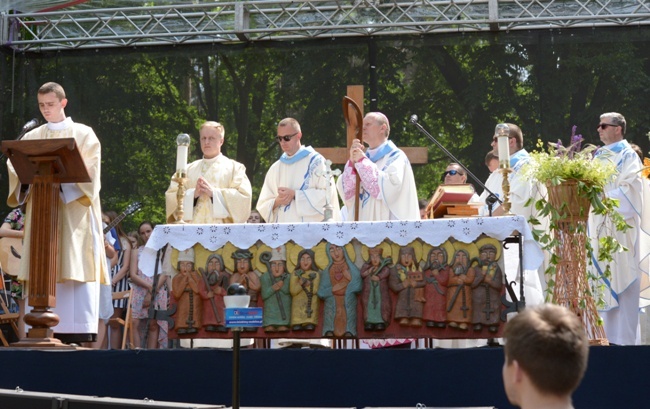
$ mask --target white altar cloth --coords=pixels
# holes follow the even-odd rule
[[[156,252],[167,244],[179,250],[184,250],[198,244],[213,252],[229,242],[239,248],[248,248],[260,241],[273,248],[283,245],[291,241],[305,248],[315,247],[322,240],[341,246],[345,245],[354,239],[369,247],[374,247],[386,238],[401,246],[406,245],[419,238],[428,244],[434,246],[440,245],[450,238],[466,243],[474,242],[482,233],[502,241],[517,231],[523,236],[523,270],[535,270],[543,263],[543,253],[539,245],[533,238],[530,228],[523,216],[502,216],[406,221],[289,223],[261,224],[169,224],[156,226],[141,257],[140,267],[144,275],[153,276]]]

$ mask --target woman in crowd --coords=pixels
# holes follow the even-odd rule
[[[111,268],[111,281],[113,293],[128,291],[129,287],[128,283],[129,275],[129,266],[131,258],[131,253],[132,245],[119,222],[111,231],[116,241],[114,247],[117,252],[117,264]],[[120,325],[111,326],[110,333],[110,349],[118,349],[121,344],[122,336]],[[127,299],[122,298],[113,301],[114,312],[111,318],[124,318],[124,315],[126,307]],[[112,223],[117,217],[116,211],[107,211],[108,223]]]
[[[162,268],[158,268],[159,274],[155,291],[155,299],[153,299],[154,277],[144,275],[139,268],[140,255],[153,231],[154,226],[152,222],[145,221],[139,226],[138,231],[143,244],[136,250],[131,252],[130,275],[133,290],[132,311],[133,328],[137,331],[135,339],[136,348],[146,347],[147,349],[166,348],[168,327],[167,321],[149,319],[150,311],[157,310],[166,310],[168,303],[168,293],[166,284],[168,276],[162,273]],[[147,343],[143,345],[144,334],[146,330]],[[148,328],[141,328],[148,324]],[[154,303],[151,309],[152,302]]]

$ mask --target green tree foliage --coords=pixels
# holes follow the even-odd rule
[[[526,148],[531,149],[538,138],[548,141],[565,137],[575,123],[589,142],[599,143],[595,129],[600,112],[619,111],[628,119],[628,139],[640,145],[646,153],[650,147],[646,135],[650,126],[649,97],[650,79],[650,34],[645,30],[619,28],[611,29],[521,32],[336,39],[225,45],[22,54],[2,53],[0,61],[0,128],[4,139],[13,139],[27,120],[37,116],[36,89],[47,80],[61,82],[71,100],[65,112],[75,120],[93,126],[103,145],[102,206],[119,211],[131,201],[143,201],[144,209],[126,221],[128,230],[147,218],[159,223],[164,221],[164,194],[175,164],[176,134],[187,133],[192,137],[190,160],[200,157],[198,126],[205,120],[217,120],[226,126],[225,154],[245,164],[256,198],[267,170],[281,153],[274,139],[277,121],[290,115],[301,122],[305,144],[320,147],[344,146],[346,136],[341,104],[347,85],[365,86],[365,111],[380,110],[391,119],[391,138],[400,146],[428,146],[429,164],[414,166],[420,198],[426,198],[434,190],[449,159],[408,121],[412,114],[417,114],[423,126],[484,181],[488,175],[482,159],[489,150],[495,124],[506,121],[518,123],[524,131]],[[0,185],[0,196],[7,197],[6,177]]]

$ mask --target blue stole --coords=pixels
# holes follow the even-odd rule
[[[378,147],[374,149],[369,149],[366,151],[366,155],[374,164],[383,158],[388,155],[392,155],[398,153],[399,151],[395,144],[392,141],[388,140]],[[359,197],[362,208],[367,204],[370,197],[370,195],[365,189],[361,188],[360,191]],[[389,161],[385,164],[384,168],[388,166],[394,159]]]
[[[510,167],[515,171],[519,170],[530,158],[529,154],[525,149],[521,149],[513,154],[510,158]]]
[[[623,140],[607,145],[598,149],[595,154],[594,158],[600,158],[602,155],[602,159],[606,159],[612,154],[618,154],[625,150],[629,150],[633,152],[631,147],[627,141],[624,138]],[[616,164],[617,169],[620,171],[623,161],[626,155],[623,155],[619,161]]]
[[[391,152],[397,148],[393,142],[388,140],[378,147],[374,149],[367,149],[366,156],[374,163],[375,163]]]
[[[315,150],[310,146],[301,146],[300,148],[294,155],[290,156],[285,153],[282,154],[280,158],[280,162],[290,165],[296,163],[312,154]],[[303,182],[301,186],[298,190],[303,190],[308,188],[309,176],[313,170],[314,164],[314,159],[318,157],[316,154],[312,159],[304,176],[303,177]],[[283,207],[283,211],[286,212],[291,208],[291,203]]]
[[[290,156],[285,153],[281,154],[280,160],[282,163],[289,164],[293,164],[299,161],[307,156],[314,151],[310,146],[308,147],[302,146],[294,155]]]
[[[631,149],[631,147],[625,139],[617,142],[598,148],[593,158],[598,158],[601,160],[607,160],[611,155],[619,153],[626,149]],[[619,298],[617,293],[611,288],[611,282],[603,277],[604,273],[595,255],[591,255],[593,265],[598,273],[601,277],[614,300],[619,304]],[[621,168],[623,158],[616,164],[617,170]]]
[[[600,155],[604,150],[608,150],[614,153],[619,153],[623,150],[627,148],[631,148],[629,144],[626,140],[622,140],[605,146],[597,150],[595,155],[596,157]]]

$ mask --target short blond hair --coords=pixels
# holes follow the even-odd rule
[[[211,127],[216,129],[220,132],[222,140],[223,139],[225,138],[225,129],[223,125],[218,122],[214,121],[206,121],[199,127],[199,131],[206,127]]]
[[[282,127],[289,126],[295,131],[297,132],[301,132],[301,128],[299,123],[296,119],[288,117],[283,119],[278,123],[278,127]]]

